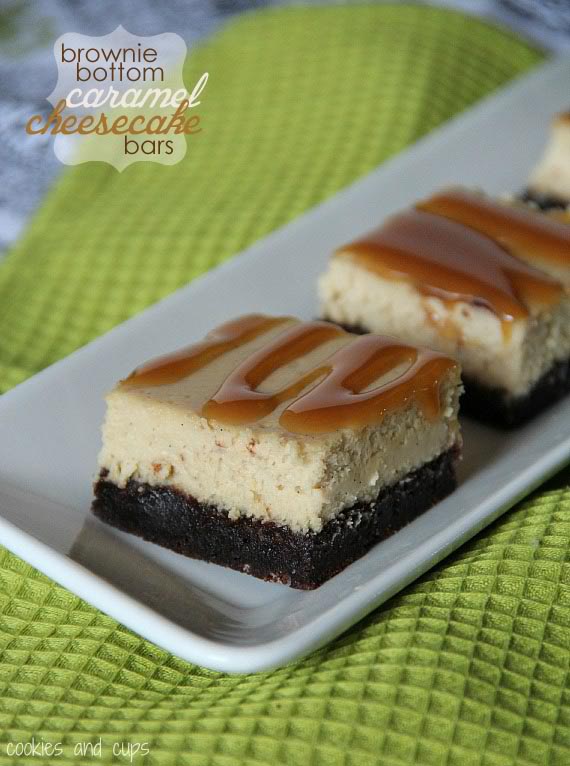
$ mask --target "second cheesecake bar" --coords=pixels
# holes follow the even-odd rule
[[[481,419],[505,426],[518,425],[567,392],[570,386],[570,299],[566,288],[553,274],[563,274],[570,261],[570,227],[523,206],[515,207],[466,190],[453,189],[434,196],[387,220],[384,225],[336,251],[320,281],[321,316],[356,331],[385,333],[453,355],[461,361],[466,389],[461,409]]]

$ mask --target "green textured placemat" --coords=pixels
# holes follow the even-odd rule
[[[259,676],[229,677],[190,666],[136,636],[3,550],[0,558],[0,763],[129,763],[112,755],[113,743],[147,743],[151,754],[135,763],[222,766],[249,765],[348,766],[570,764],[570,556],[570,494],[555,489],[525,504],[341,639],[298,664]],[[206,68],[211,77],[203,102],[204,133],[190,143],[186,161],[169,169],[144,162],[118,174],[113,168],[91,164],[66,172],[0,270],[0,386],[7,389],[331,194],[441,122],[541,59],[540,54],[508,33],[451,12],[415,7],[354,6],[284,9],[244,17],[191,55],[187,69],[189,83]],[[60,757],[7,757],[7,749],[34,736],[36,745],[63,743]],[[73,744],[102,736],[102,757],[75,757]]]

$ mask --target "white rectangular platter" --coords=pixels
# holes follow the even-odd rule
[[[443,185],[457,183],[480,186],[491,193],[520,189],[545,140],[551,114],[569,106],[570,59],[558,59],[488,99],[312,211],[258,243],[244,253],[6,394],[0,398],[0,542],[49,576],[138,633],[187,660],[226,672],[254,672],[285,664],[323,645],[398,591],[484,527],[570,459],[570,397],[519,431],[507,434],[465,422],[465,452],[458,491],[318,589],[305,593],[271,584],[209,564],[188,559],[109,528],[90,516],[92,484],[104,411],[103,394],[142,361],[188,344],[222,321],[244,312],[288,313],[311,319],[316,315],[315,282],[332,248],[379,223],[385,216]]]

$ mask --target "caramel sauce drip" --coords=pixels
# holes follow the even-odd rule
[[[290,404],[280,416],[280,424],[289,431],[297,433],[320,433],[343,428],[358,428],[377,423],[388,413],[400,409],[415,401],[429,420],[436,420],[440,413],[441,403],[440,385],[446,373],[456,365],[452,359],[432,351],[419,349],[398,343],[392,338],[364,334],[336,352],[319,370],[323,377],[320,383]],[[404,369],[392,379],[368,390],[375,380],[398,369],[403,365]]]
[[[392,339],[374,335],[355,337],[325,360],[279,391],[268,393],[257,390],[269,375],[329,341],[342,336],[350,337],[341,329],[323,322],[311,322],[297,325],[287,330],[247,359],[229,375],[215,395],[203,406],[201,414],[222,423],[241,424],[254,422],[268,415],[284,403],[291,401],[280,415],[279,424],[290,432],[304,434],[325,433],[341,428],[358,428],[379,422],[387,412],[401,408],[415,400],[429,419],[438,417],[440,410],[440,383],[445,373],[456,365],[454,361],[440,354],[398,343]],[[377,380],[403,366],[406,368],[392,379],[366,391]]]
[[[521,205],[517,206],[502,204],[475,193],[460,189],[454,189],[436,195],[418,205],[420,209],[448,218],[476,230],[493,239],[512,253],[536,262],[543,261],[570,267],[570,227],[564,221]]]
[[[352,336],[340,328],[325,322],[293,323],[275,336],[231,371],[214,395],[198,409],[202,416],[224,424],[241,425],[256,422],[271,414],[282,404],[287,404],[279,418],[280,426],[293,433],[304,434],[326,433],[342,428],[359,428],[379,422],[387,413],[416,402],[428,419],[436,419],[440,411],[440,385],[445,374],[457,364],[444,355],[402,344],[391,338],[376,335]],[[177,353],[152,362],[135,371],[123,384],[131,386],[158,386],[173,383],[193,374],[210,362],[281,324],[290,322],[289,317],[273,318],[251,315],[226,324],[209,334],[204,341]],[[257,390],[274,372],[291,364],[330,341],[346,338],[346,343],[279,391],[269,393]]]
[[[300,358],[328,341],[345,334],[343,330],[325,322],[299,323],[281,334],[274,340],[249,357],[228,376],[216,393],[203,407],[201,413],[205,418],[211,418],[223,423],[240,424],[254,422],[270,414],[283,402],[299,396],[305,388],[321,376],[320,370],[312,370],[282,390],[271,394],[256,390],[275,371]]]
[[[214,360],[265,333],[277,326],[291,320],[287,317],[271,317],[253,314],[244,316],[226,323],[210,332],[203,341],[174,353],[156,359],[134,370],[122,384],[137,387],[165,385],[175,383],[199,370]]]
[[[502,323],[504,335],[508,339],[513,321],[528,318],[530,305],[551,305],[559,299],[563,291],[562,285],[512,255],[494,240],[465,225],[438,214],[421,209],[412,209],[392,217],[381,227],[338,251],[338,255],[351,257],[367,269],[389,279],[411,282],[423,294],[431,295],[451,304],[460,301],[486,307],[497,315]]]

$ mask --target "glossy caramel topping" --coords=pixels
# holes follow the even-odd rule
[[[436,195],[418,205],[420,209],[446,217],[470,227],[493,239],[512,253],[538,263],[543,261],[570,266],[570,227],[562,221],[528,207],[502,204],[478,194],[460,189],[453,189]]]
[[[194,373],[216,359],[267,332],[273,328],[290,320],[288,317],[271,317],[253,314],[223,324],[209,333],[204,340],[172,354],[166,355],[135,369],[127,379],[123,381],[123,385],[143,387],[172,384]]]
[[[227,377],[215,395],[202,407],[202,415],[226,423],[241,424],[255,421],[267,416],[277,408],[281,403],[296,397],[309,385],[323,375],[319,369],[311,370],[280,391],[273,393],[260,392],[256,389],[275,371],[291,363],[330,340],[343,335],[344,331],[334,325],[321,322],[296,324],[248,358]]]
[[[279,422],[284,428],[297,433],[319,433],[346,427],[357,428],[379,422],[387,413],[401,409],[411,402],[416,402],[429,420],[436,420],[440,413],[441,401],[440,386],[444,377],[455,364],[450,358],[434,352],[400,344],[391,338],[375,335],[363,335],[355,338],[353,342],[337,351],[320,369],[324,377],[319,384],[297,399],[283,411]],[[367,390],[379,377],[400,370],[389,380]]]
[[[526,318],[529,314],[529,307],[551,305],[560,299],[563,289],[560,284],[512,255],[499,244],[469,227],[425,210],[413,209],[392,217],[383,226],[341,249],[337,255],[352,257],[364,267],[389,279],[409,281],[420,291],[451,303],[459,301],[485,306],[499,317],[506,333],[514,320]]]
[[[243,425],[258,422],[285,404],[279,417],[280,426],[291,432],[302,434],[326,433],[342,428],[358,428],[379,422],[386,414],[415,401],[427,418],[436,419],[440,411],[440,386],[443,378],[457,363],[444,355],[406,345],[392,339],[376,335],[354,336],[335,326],[324,322],[299,322],[286,318],[271,318],[254,315],[244,317],[222,326],[208,335],[205,340],[178,353],[149,364],[134,372],[122,385],[151,387],[175,383],[196,373],[208,363],[241,346],[282,323],[286,325],[282,331],[275,333],[230,370],[214,395],[201,403],[196,409],[203,416],[223,424]],[[273,373],[288,368],[294,372],[293,380],[278,390],[271,392],[258,390]],[[322,348],[320,359],[294,367],[308,355]]]

